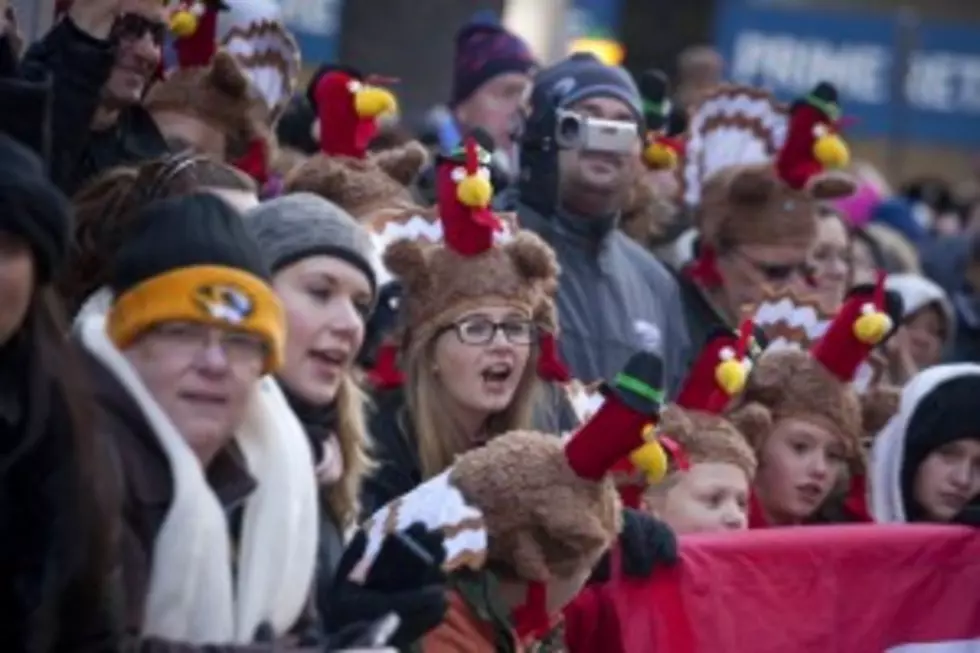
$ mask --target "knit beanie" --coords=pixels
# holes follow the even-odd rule
[[[246,228],[255,240],[273,274],[299,260],[316,255],[325,255],[342,259],[362,272],[370,282],[373,297],[376,289],[376,276],[372,263],[375,257],[373,245],[366,229],[355,221],[344,209],[329,201],[311,193],[292,193],[265,202],[248,211],[244,217]]]
[[[61,264],[68,246],[73,215],[70,203],[60,190],[49,181],[41,161],[36,154],[5,134],[0,134],[0,230],[15,234],[27,240],[34,254],[38,283],[44,283],[50,280],[53,271]]]
[[[455,106],[465,101],[484,84],[497,76],[509,73],[528,74],[535,65],[534,57],[524,41],[498,24],[486,23],[472,23],[463,27],[457,34],[452,91],[450,105]]]
[[[591,53],[576,53],[548,68],[542,70],[535,78],[531,98],[532,110],[540,102],[551,102],[556,108],[566,108],[588,98],[597,97],[607,97],[619,100],[629,107],[637,122],[642,125],[644,121],[644,109],[639,90],[632,76],[623,67],[606,65]]]
[[[124,349],[146,330],[167,321],[189,321],[251,332],[261,337],[268,346],[264,372],[273,372],[280,366],[285,339],[285,317],[282,307],[268,282],[269,274],[258,247],[246,231],[240,214],[224,201],[212,194],[200,193],[150,203],[138,213],[133,232],[118,253],[108,281],[115,297],[107,318],[107,333],[118,348]]]

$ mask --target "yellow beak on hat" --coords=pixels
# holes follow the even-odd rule
[[[843,168],[849,164],[850,160],[850,155],[848,147],[844,141],[839,135],[832,133],[828,133],[816,139],[813,149],[813,154],[817,161],[826,168],[835,169]]]
[[[653,142],[646,146],[643,151],[643,158],[645,163],[651,168],[655,170],[671,170],[677,167],[679,160],[677,153],[671,148],[659,142]]]
[[[715,379],[718,384],[730,397],[740,393],[744,388],[747,381],[748,371],[742,362],[733,359],[727,360],[718,365],[715,370]]]
[[[196,32],[198,25],[198,18],[194,13],[188,10],[180,10],[173,13],[170,18],[169,25],[170,30],[177,38],[186,38],[191,36]]]
[[[644,433],[645,444],[632,452],[629,457],[631,463],[640,471],[644,473],[647,483],[652,485],[660,482],[665,477],[668,467],[668,457],[661,444],[657,441],[654,426],[650,425],[646,429]]]
[[[493,196],[493,187],[490,181],[481,175],[469,175],[462,179],[457,185],[457,189],[456,193],[458,201],[464,206],[475,209],[484,209],[490,206]]]
[[[879,344],[890,331],[893,326],[893,322],[890,316],[884,312],[876,311],[871,311],[864,314],[856,320],[853,328],[853,332],[855,336],[861,343],[872,346]]]
[[[366,119],[375,118],[397,112],[398,105],[394,94],[383,88],[365,85],[354,94],[354,108],[359,118]]]

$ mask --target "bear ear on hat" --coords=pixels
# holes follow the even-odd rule
[[[284,181],[284,185],[287,192],[308,192],[320,195],[327,198],[335,198],[342,197],[346,188],[349,184],[349,170],[343,163],[329,156],[319,154],[311,157],[291,170]]]
[[[740,204],[760,205],[766,203],[777,191],[778,180],[768,166],[748,166],[735,172],[729,181],[727,191],[728,199],[732,202]]]
[[[404,239],[393,242],[385,250],[383,256],[383,262],[386,268],[413,294],[424,294],[429,290],[432,284],[432,276],[429,269],[428,258],[425,248],[426,244],[413,240]]]
[[[750,402],[729,412],[725,417],[754,447],[758,448],[764,435],[770,433],[774,422],[772,412],[763,404],[756,402]]]
[[[823,201],[828,201],[842,199],[853,195],[857,189],[855,181],[847,174],[833,172],[815,175],[808,183],[807,188],[808,193],[816,200]]]
[[[523,279],[531,283],[549,282],[557,276],[560,271],[554,251],[539,237],[535,234],[527,231],[520,231],[511,241],[506,244],[505,249]]]
[[[401,146],[380,151],[372,155],[373,160],[388,176],[404,186],[409,186],[416,178],[424,166],[428,163],[429,157],[428,151],[418,141],[411,141]]]
[[[207,75],[210,82],[213,86],[229,96],[238,97],[246,97],[250,91],[250,80],[238,62],[229,52],[222,50],[217,52],[211,62]]]

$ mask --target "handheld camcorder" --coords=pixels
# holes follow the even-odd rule
[[[628,154],[636,150],[639,138],[638,127],[634,122],[599,119],[564,110],[557,110],[556,115],[556,126],[555,141],[560,148],[586,151],[618,153]]]

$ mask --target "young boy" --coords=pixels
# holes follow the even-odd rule
[[[660,431],[675,441],[684,455],[674,464],[662,482],[648,487],[643,494],[642,508],[663,521],[678,534],[747,529],[749,494],[756,467],[755,454],[740,432],[724,418],[699,411],[689,411],[670,405],[662,414]]]

